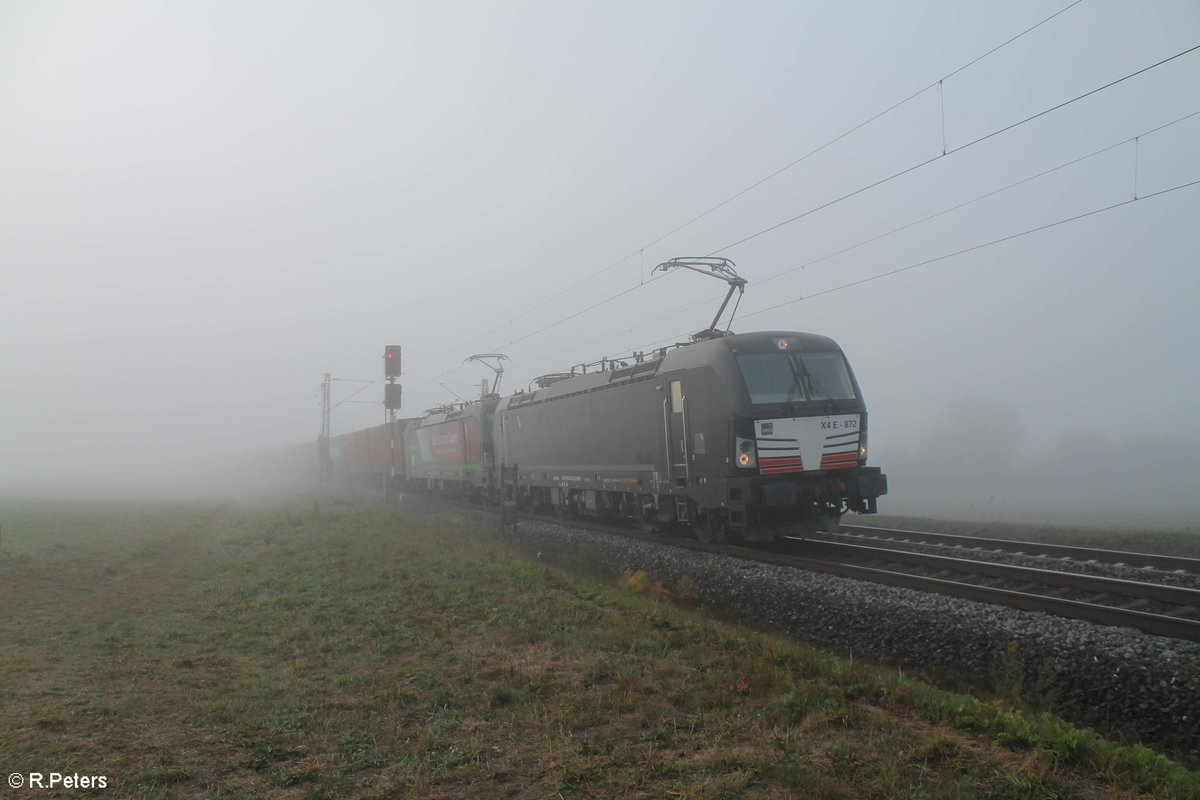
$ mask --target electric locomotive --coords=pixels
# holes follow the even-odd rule
[[[335,471],[390,475],[384,480],[406,488],[502,502],[564,516],[586,515],[627,521],[641,529],[686,525],[704,542],[734,537],[757,542],[836,528],[844,512],[875,513],[878,497],[887,493],[887,480],[879,468],[867,466],[867,412],[858,383],[840,347],[828,336],[786,331],[733,334],[717,325],[731,298],[747,285],[727,258],[675,258],[655,270],[686,269],[724,280],[730,288],[711,324],[685,344],[622,361],[603,360],[598,369],[544,376],[536,380],[537,388],[499,397],[502,354],[480,354],[466,360],[483,362],[497,373],[495,382],[479,401],[436,409],[393,430],[385,426],[345,438],[345,464]],[[403,436],[400,464],[371,455],[384,433]]]
[[[493,444],[491,435],[492,419],[499,398],[489,396],[477,402],[434,409],[425,416],[411,421],[402,430],[406,463],[403,472],[406,485],[412,488],[477,499],[492,491]]]
[[[796,332],[761,332],[712,336],[629,363],[617,363],[590,374],[545,377],[535,391],[516,393],[497,402],[493,432],[496,464],[516,469],[515,491],[519,505],[552,510],[561,515],[583,514],[625,519],[643,528],[678,522],[691,526],[700,540],[717,541],[731,535],[756,541],[835,527],[843,512],[874,513],[878,496],[887,493],[886,475],[867,465],[867,413],[858,384],[840,348],[828,337]]]

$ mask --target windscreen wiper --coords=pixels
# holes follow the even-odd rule
[[[806,379],[810,388],[811,389],[823,395],[825,400],[831,403],[835,400],[831,393],[822,386],[811,374],[800,355],[793,356],[789,356],[789,362],[798,362],[798,367]],[[793,366],[793,375],[796,376],[796,366]]]
[[[789,355],[785,357],[789,366],[792,378],[792,385],[785,399],[785,403],[791,416],[795,416],[795,411],[792,405],[796,390],[800,390],[801,399],[807,399],[807,394],[801,380],[801,377],[793,358]]]

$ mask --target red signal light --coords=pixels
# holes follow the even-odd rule
[[[392,379],[400,377],[401,373],[401,349],[399,345],[390,345],[385,347],[385,378]]]

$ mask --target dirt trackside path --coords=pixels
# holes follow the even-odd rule
[[[1122,747],[1053,719],[937,690],[905,677],[720,622],[666,602],[675,590],[634,574],[617,587],[598,585],[515,554],[456,514],[415,518],[378,508],[308,502],[290,507],[64,506],[0,503],[0,773],[105,776],[104,797],[259,798],[421,797],[594,798],[1200,797],[1200,776],[1144,748]],[[3,789],[8,797],[80,796],[79,789]]]

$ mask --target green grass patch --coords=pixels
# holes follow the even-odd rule
[[[0,643],[0,749],[10,770],[53,770],[108,775],[111,796],[154,797],[757,797],[1199,797],[1200,776],[1146,748],[1121,746],[1046,714],[1023,713],[1005,704],[945,692],[887,669],[858,664],[689,609],[690,581],[669,587],[636,570],[605,586],[525,558],[455,514],[421,519],[377,508],[324,503],[284,508],[103,506],[91,517],[83,506],[0,508],[0,523],[24,559],[0,558]]]

